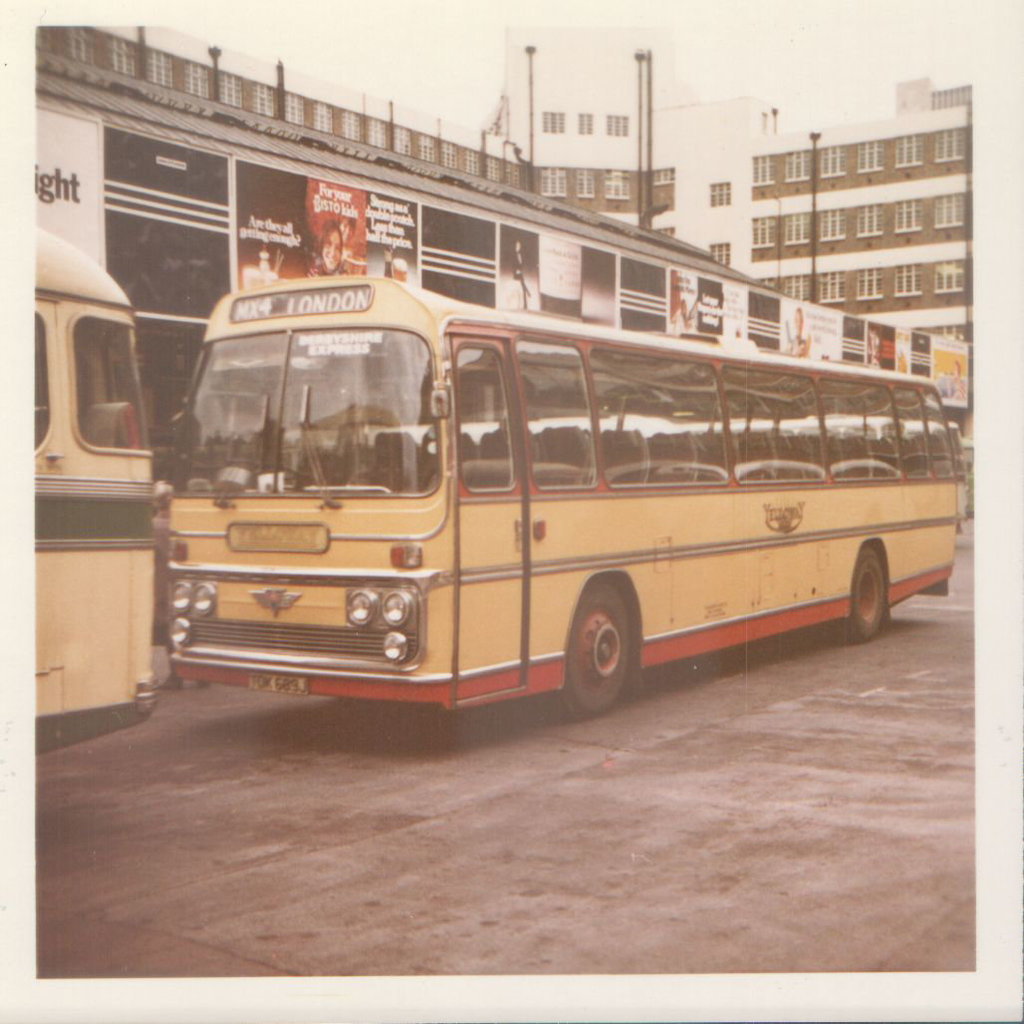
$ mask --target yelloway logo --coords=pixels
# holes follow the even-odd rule
[[[764,504],[765,516],[765,521],[768,528],[776,532],[787,534],[795,530],[801,524],[803,517],[804,501],[788,506]]]

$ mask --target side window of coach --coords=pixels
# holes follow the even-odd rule
[[[896,421],[891,395],[887,387],[853,381],[821,380],[819,386],[825,421],[828,457],[833,477],[838,480],[867,479],[895,479],[901,476]]]
[[[494,349],[462,347],[457,352],[457,406],[459,426],[459,457],[463,484],[470,491],[508,491],[514,482],[510,426],[501,361]]]
[[[929,476],[927,443],[920,397],[917,391],[909,388],[895,388],[894,395],[898,417],[903,468],[908,478],[920,478]]]
[[[596,482],[596,464],[588,394],[582,360],[575,347],[520,340],[516,346],[526,410],[532,472],[535,485],[543,490],[593,486]]]
[[[141,407],[138,382],[132,355],[130,330],[126,324],[85,316],[74,326],[75,375],[79,430],[84,441],[99,448],[142,449],[146,443],[139,411]]]
[[[801,375],[729,365],[722,369],[725,388],[737,480],[740,484],[788,480],[816,481],[824,479],[820,421],[814,384],[812,378]]]
[[[949,433],[938,397],[935,393],[926,390],[923,394],[927,429],[928,444],[932,470],[937,478],[951,478],[954,474],[953,451]]]
[[[50,422],[50,405],[45,326],[41,317],[35,314],[35,448],[39,448],[48,431]]]
[[[713,367],[696,362],[653,357],[618,351],[593,349],[590,354],[590,365],[598,408],[598,419],[605,478],[611,487],[638,485],[667,486],[726,482],[728,478],[721,409]]]

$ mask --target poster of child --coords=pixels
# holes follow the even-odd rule
[[[307,181],[306,216],[309,237],[314,241],[308,256],[307,276],[366,274],[366,197],[364,191],[310,177]]]

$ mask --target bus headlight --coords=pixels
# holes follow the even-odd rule
[[[172,624],[170,632],[170,638],[175,649],[181,649],[186,645],[190,637],[190,623],[185,618],[176,618]]]
[[[347,616],[349,623],[355,626],[365,626],[373,619],[378,605],[379,599],[375,592],[368,590],[356,590],[348,593],[347,600]]]
[[[197,585],[192,594],[192,607],[195,614],[199,616],[207,616],[215,609],[217,592],[215,584],[203,582]]]
[[[383,599],[382,606],[383,616],[388,625],[395,627],[399,626],[407,620],[412,607],[412,602],[408,594],[402,591],[391,591]]]
[[[406,637],[400,633],[392,632],[385,637],[383,647],[383,652],[388,661],[397,662],[401,660],[405,657],[408,647],[408,642]]]
[[[172,606],[174,611],[178,613],[184,613],[189,609],[192,600],[193,586],[190,582],[184,581],[175,583],[172,593]]]

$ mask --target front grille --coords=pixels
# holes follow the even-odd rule
[[[255,648],[280,651],[299,656],[308,655],[386,662],[383,652],[384,632],[351,628],[210,619],[193,620],[190,646],[205,646],[223,648]],[[407,662],[415,658],[418,648],[418,638],[415,632],[407,630],[403,633],[408,640]]]

